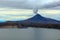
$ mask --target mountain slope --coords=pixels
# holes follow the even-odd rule
[[[49,23],[54,24],[60,24],[60,21],[54,20],[55,19],[46,18],[38,14],[36,14],[36,15],[31,18],[30,18],[26,20],[23,21],[25,21],[35,23],[42,23],[51,24]]]

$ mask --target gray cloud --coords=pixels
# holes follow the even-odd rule
[[[53,3],[49,4],[51,3],[42,5],[40,4],[40,0],[39,0],[36,2],[37,1],[27,0],[16,0],[18,1],[14,0],[0,0],[0,7],[7,7],[12,8],[25,9],[33,9],[34,5],[35,7],[37,2],[38,4],[38,6],[37,7],[41,9],[47,9],[48,7],[48,9],[53,7],[60,6],[60,2],[58,3],[59,2],[55,3]]]
[[[29,9],[27,8],[32,8],[34,4],[35,3],[30,4],[27,0],[23,1],[25,0],[15,1],[2,1],[0,0],[0,7],[5,7],[16,8],[24,8],[22,9],[26,8]]]
[[[56,2],[53,2],[49,4],[43,6],[43,8],[52,9],[60,9],[60,1]]]

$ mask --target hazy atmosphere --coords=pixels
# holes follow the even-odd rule
[[[11,20],[15,21],[18,20],[24,20],[29,18],[35,15],[33,12],[33,8],[36,6],[39,8],[44,5],[47,4],[49,4],[53,2],[58,2],[60,0],[0,0],[0,21],[4,21]],[[60,20],[60,15],[59,17],[60,13],[60,9],[59,11],[60,7],[58,6],[52,8],[50,9],[45,8],[47,9],[39,9],[38,13],[45,17],[52,18],[53,19]],[[55,10],[54,11],[54,9],[55,9]]]
[[[1,27],[0,32],[0,40],[60,40],[60,0],[0,0],[0,29]],[[38,15],[37,13],[37,9],[34,14],[33,10],[36,8],[38,9]],[[20,20],[25,20],[23,22]],[[3,29],[6,28],[8,29]],[[28,25],[28,29],[27,27]],[[28,19],[29,18],[31,19]],[[26,20],[27,19],[29,20]],[[17,21],[18,20],[20,21]],[[21,29],[18,29],[19,28]],[[50,28],[52,29],[49,29]],[[56,28],[58,29],[55,29]]]

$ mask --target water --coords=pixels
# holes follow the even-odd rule
[[[52,29],[40,28],[28,28],[26,29],[0,29],[0,40],[59,40],[60,38],[60,30],[56,29]]]

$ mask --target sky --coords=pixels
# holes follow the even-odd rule
[[[34,7],[38,7],[39,9],[38,14],[39,12],[39,14],[45,17],[54,19],[59,20],[60,20],[60,6],[59,5],[55,7],[54,6],[56,4],[51,5],[51,3],[56,3],[57,4],[60,0],[0,0],[0,21],[12,21],[21,20],[25,20],[34,16],[36,14],[33,13],[33,9]],[[53,6],[52,7],[53,8],[47,9],[40,9],[40,8],[45,7],[47,3],[48,5],[49,3],[48,7]],[[49,5],[50,5],[51,6],[49,6]]]

